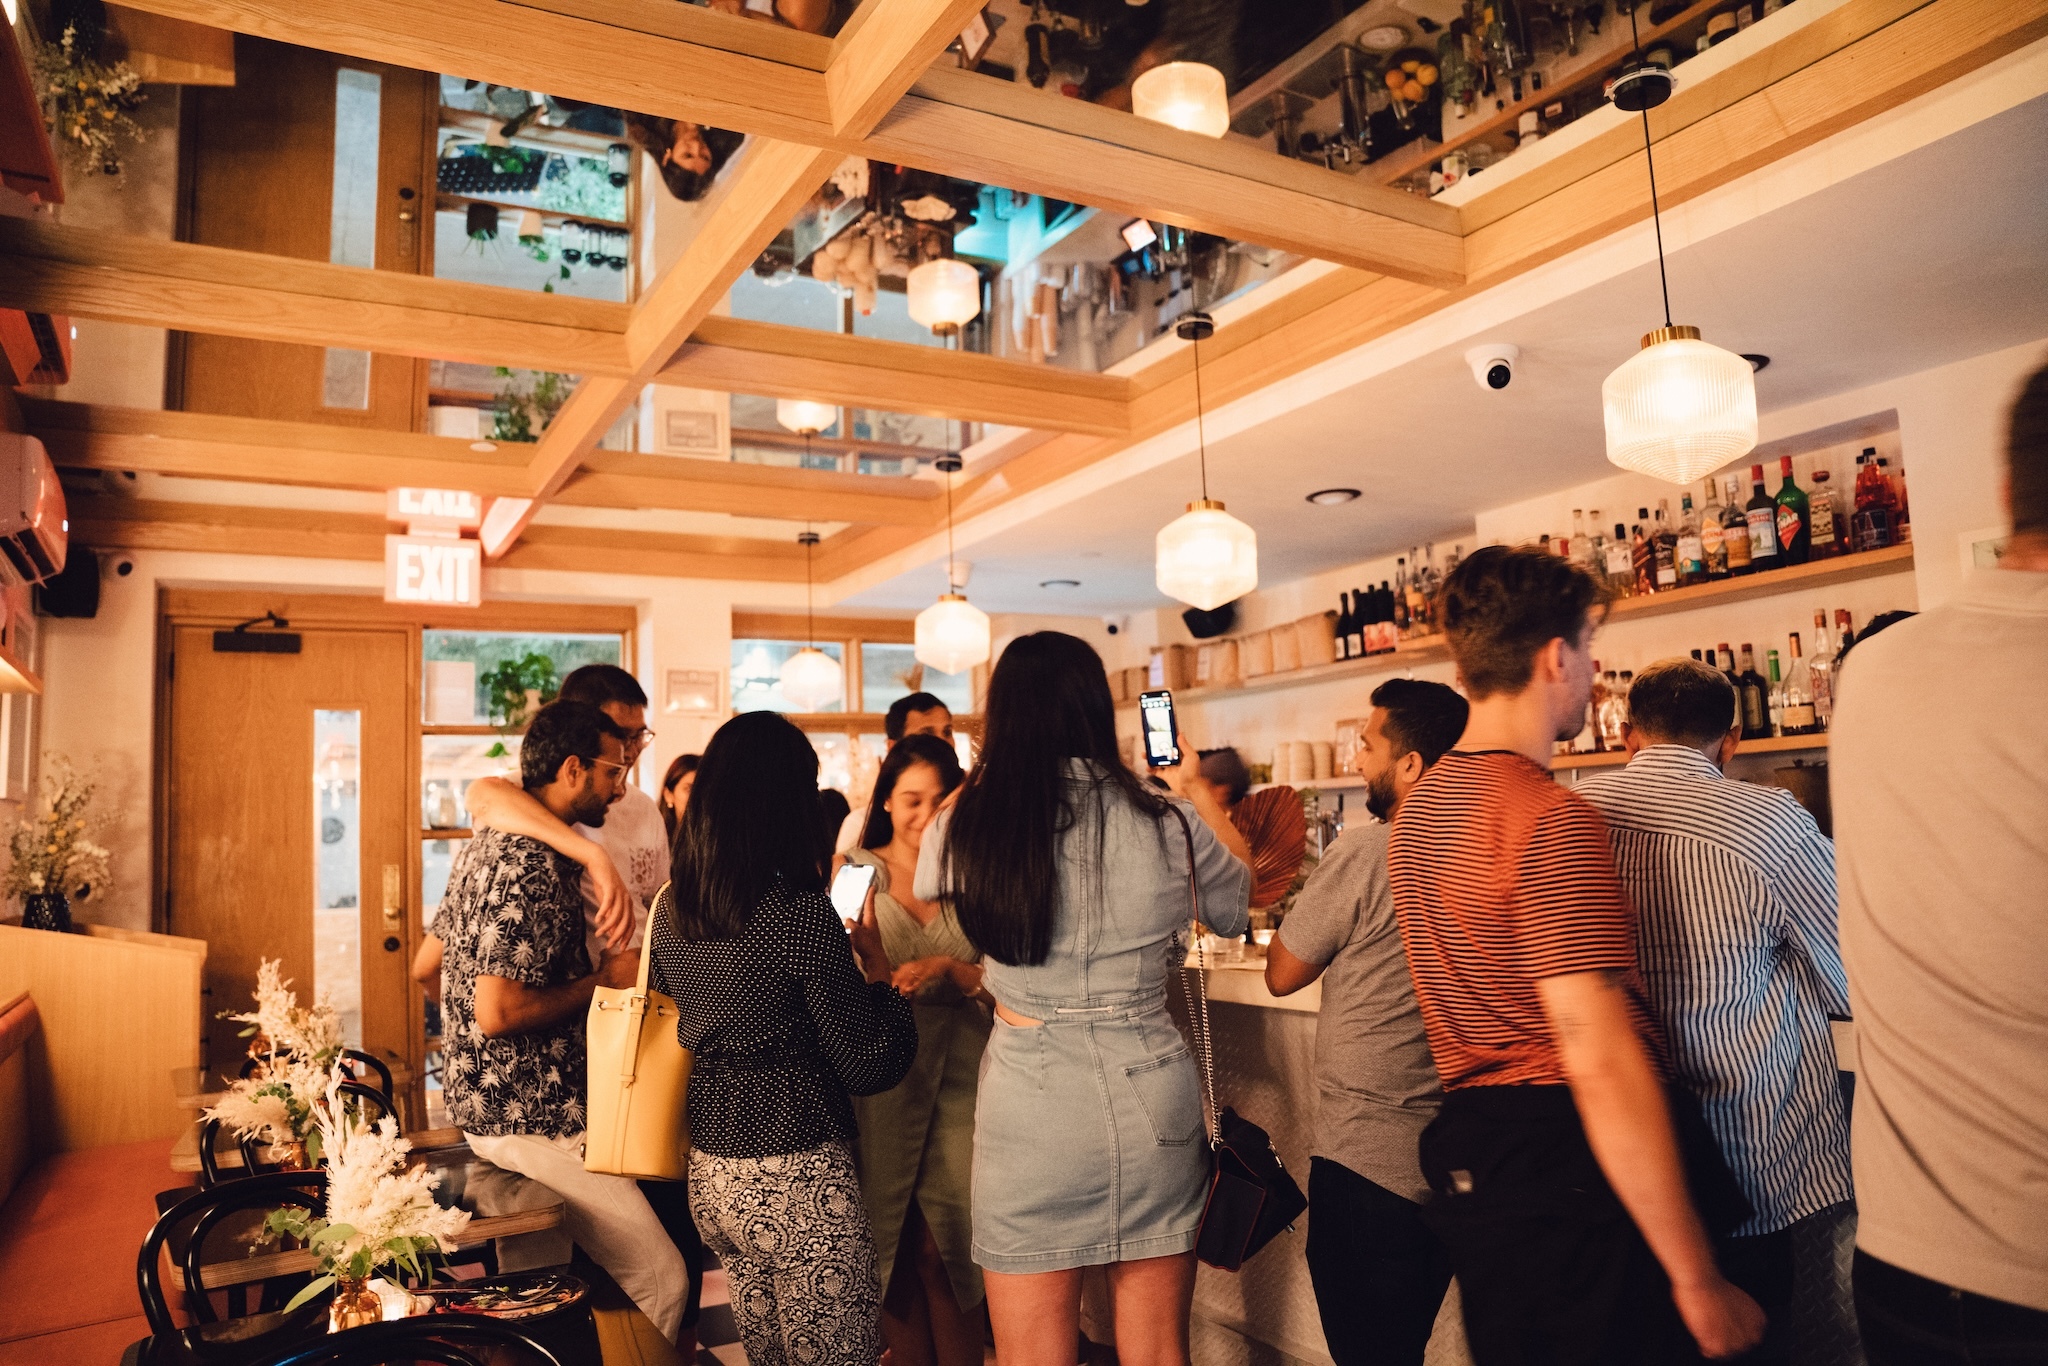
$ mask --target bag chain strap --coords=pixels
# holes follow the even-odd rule
[[[1202,927],[1195,852],[1190,824],[1185,813],[1177,806],[1170,806],[1182,828],[1189,864],[1189,885],[1198,967],[1195,972],[1195,989],[1190,995],[1193,1008],[1190,1013],[1190,1024],[1195,1035],[1205,1098],[1205,1130],[1212,1150],[1220,1145],[1220,1115],[1215,1094],[1212,1038],[1206,988],[1206,951]],[[1176,933],[1174,940],[1179,970],[1185,975],[1185,952],[1180,947],[1180,937]]]

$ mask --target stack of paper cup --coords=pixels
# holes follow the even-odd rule
[[[1315,741],[1313,745],[1313,777],[1318,780],[1330,780],[1334,775],[1334,744],[1328,741]]]
[[[1290,756],[1289,760],[1291,784],[1298,786],[1313,781],[1316,775],[1313,744],[1305,740],[1297,740],[1289,743]]]
[[[1290,746],[1283,742],[1277,745],[1272,757],[1270,782],[1277,785],[1287,785],[1293,780],[1290,770]]]

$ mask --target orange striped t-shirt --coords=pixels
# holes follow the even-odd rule
[[[1561,1057],[1535,984],[1542,978],[1591,971],[1621,972],[1633,1023],[1662,1072],[1663,1039],[1645,1001],[1638,967],[1636,917],[1616,875],[1605,823],[1591,804],[1555,783],[1543,767],[1516,752],[1453,750],[1442,757],[1400,803],[1389,839],[1389,870],[1394,902],[1431,1050],[1444,1087],[1565,1083]]]

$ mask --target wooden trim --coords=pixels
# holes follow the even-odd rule
[[[936,526],[944,520],[940,489],[931,481],[746,464],[735,464],[600,450],[593,453],[555,496],[560,503],[589,506],[677,508],[772,519]]]
[[[1830,744],[1829,734],[1824,731],[1811,734],[1772,736],[1741,740],[1732,758],[1739,759],[1764,755],[1827,751]],[[1624,766],[1633,756],[1626,751],[1602,751],[1589,753],[1556,755],[1550,765],[1553,772],[1562,772]]]
[[[271,610],[306,628],[409,628],[553,632],[626,635],[638,628],[637,608],[611,604],[570,604],[490,599],[476,609],[429,608],[384,602],[379,596],[354,593],[294,593],[289,591],[169,589],[159,591],[159,617],[167,624],[231,626]]]
[[[843,136],[866,135],[981,9],[984,0],[863,0],[835,39],[824,79],[833,132]]]
[[[731,634],[736,639],[763,639],[801,641],[813,638],[899,644],[912,643],[914,639],[914,619],[819,615],[814,629],[807,625],[807,619],[803,614],[735,611],[731,615]]]
[[[1619,599],[1609,607],[1609,623],[1643,617],[1649,617],[1850,582],[1893,573],[1910,573],[1914,565],[1914,545],[1910,544],[1857,553],[1653,594]]]

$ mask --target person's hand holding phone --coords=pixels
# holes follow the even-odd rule
[[[880,935],[875,909],[875,887],[869,883],[859,918],[848,925],[849,940],[859,969],[870,984],[889,983],[892,975],[888,956]]]

